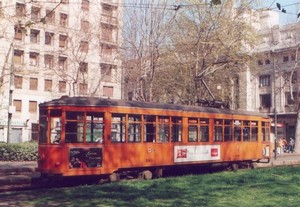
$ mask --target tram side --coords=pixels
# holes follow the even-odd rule
[[[87,175],[115,175],[125,171],[147,172],[160,177],[165,167],[185,165],[196,165],[218,163],[240,164],[245,162],[250,164],[264,160],[269,160],[271,155],[270,130],[270,120],[266,117],[248,113],[237,113],[227,110],[214,110],[196,107],[185,107],[174,105],[147,104],[139,102],[124,102],[92,98],[74,97],[70,98],[63,98],[40,104],[40,129],[38,170],[44,175],[76,176]]]

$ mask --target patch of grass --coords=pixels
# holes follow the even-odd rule
[[[143,206],[152,207],[181,207],[190,206],[194,207],[198,206],[221,207],[227,206],[236,207],[279,207],[283,206],[287,207],[298,206],[300,202],[300,167],[281,167],[279,168],[274,168],[250,170],[242,170],[235,172],[223,172],[211,174],[182,176],[183,177],[173,177],[147,181],[126,181],[102,185],[86,186],[82,186],[70,188],[48,189],[43,189],[19,192],[9,192],[0,194],[1,198],[0,205],[7,204],[14,206],[79,206],[83,207],[96,206],[116,206],[120,207],[124,206],[137,207]]]

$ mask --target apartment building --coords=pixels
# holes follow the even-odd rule
[[[120,0],[40,0],[36,1],[14,0],[0,0],[0,66],[1,70],[0,87],[0,142],[20,142],[29,141],[37,138],[38,110],[39,103],[63,96],[93,96],[120,99],[121,95],[121,62],[118,52],[118,47],[121,43],[121,36],[119,27],[122,14],[120,6]]]
[[[297,118],[296,105],[300,90],[300,74],[299,70],[300,66],[299,61],[300,26],[299,23],[284,25],[279,25],[278,13],[273,11],[267,11],[260,14],[260,24],[259,33],[261,37],[259,45],[254,52],[258,55],[258,59],[253,65],[249,65],[247,70],[240,76],[240,82],[245,83],[240,90],[241,104],[241,108],[246,110],[257,111],[267,114],[273,119],[272,130],[275,135],[275,123],[277,123],[277,138],[289,138],[295,136],[296,118]]]

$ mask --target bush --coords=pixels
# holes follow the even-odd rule
[[[37,161],[38,153],[37,151],[38,147],[37,142],[26,142],[22,143],[13,143],[15,144],[0,143],[0,161]]]

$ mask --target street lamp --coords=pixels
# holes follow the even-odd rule
[[[276,106],[277,108],[276,99],[276,80],[275,63],[275,54],[273,51],[273,82],[274,98],[274,146],[275,150],[274,159],[278,158],[277,157],[277,148],[276,144],[277,140],[277,113]]]
[[[12,114],[14,111],[14,107],[12,105],[12,98],[14,87],[14,82],[13,84],[14,78],[14,66],[13,62],[14,52],[14,48],[13,44],[11,44],[12,52],[11,64],[10,71],[9,92],[9,96],[8,113],[7,131],[7,143],[10,143],[11,141],[10,132],[11,134],[11,126]]]

